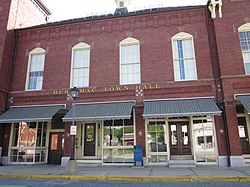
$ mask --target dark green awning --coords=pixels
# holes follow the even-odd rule
[[[180,99],[160,100],[156,100],[144,101],[144,109],[143,116],[145,119],[152,118],[176,117],[193,116],[215,115],[220,115],[221,112],[212,98],[191,98],[189,99]]]
[[[246,109],[248,112],[249,114],[250,112],[250,95],[236,95],[236,99],[237,97]]]
[[[28,106],[12,107],[6,112],[0,116],[0,123],[4,123],[21,122],[37,122],[37,121],[41,122],[50,121],[55,114],[62,108],[65,107],[62,105],[51,105],[47,106]]]
[[[129,101],[127,102],[120,102],[100,103],[96,103],[76,104],[75,107],[75,121],[88,121],[107,120],[126,119],[130,119],[133,106],[134,106],[134,102],[133,101]],[[73,109],[72,107],[68,113],[67,113],[63,119],[63,121],[72,121],[73,115]]]

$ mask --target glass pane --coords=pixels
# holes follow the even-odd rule
[[[20,123],[19,130],[19,139],[18,137],[19,141],[19,145],[20,147],[24,147],[27,146],[28,136],[29,132],[28,125],[27,123],[22,123],[21,125]]]
[[[112,142],[112,146],[123,146],[123,125],[121,124],[115,124],[115,126],[113,128],[113,135]]]
[[[199,162],[206,162],[206,158],[205,155],[197,155],[196,157],[196,161]]]
[[[17,162],[18,150],[14,149],[12,149],[10,155],[10,162]]]
[[[89,67],[90,57],[90,50],[88,49],[84,49],[86,50],[75,50],[74,53],[74,68],[85,67]]]
[[[33,54],[35,55],[31,55],[30,71],[30,72],[35,71],[42,71],[44,70],[44,66],[45,54]]]
[[[61,146],[61,150],[64,150],[64,142],[65,144],[64,139],[64,134],[62,134]]]
[[[156,130],[156,126],[155,122],[149,122],[147,125],[147,131],[150,132],[155,132]]]
[[[89,142],[96,141],[94,140],[95,134],[94,135],[95,129],[94,131],[95,127],[92,125],[87,125],[86,130],[87,131],[86,134],[86,141]]]
[[[149,163],[157,163],[158,162],[157,157],[156,155],[151,155],[153,156],[149,156],[148,159]]]
[[[127,125],[125,126],[124,127],[124,146],[133,146],[134,144],[134,129],[133,125]]]
[[[124,163],[133,163],[134,162],[134,158],[133,149],[124,149]]]
[[[36,140],[36,133],[37,135],[36,130],[36,122],[32,122],[29,124],[29,128],[27,133],[28,139],[27,146],[35,146]]]
[[[171,126],[171,144],[173,145],[177,145],[177,131],[176,127],[178,127],[174,124],[172,125]]]
[[[245,138],[246,137],[245,130],[245,129],[243,125],[238,125],[239,137],[241,138]]]
[[[207,162],[216,162],[216,160],[217,156],[215,155],[207,155]]]
[[[188,133],[188,129],[187,125],[182,125],[182,139],[183,143],[182,141],[183,145],[188,145],[189,144]]]
[[[148,149],[149,152],[157,152],[156,141],[156,132],[148,132],[147,135]]]
[[[167,162],[167,156],[165,155],[159,155],[158,158],[158,162]]]
[[[194,129],[194,133],[196,150],[199,151],[204,151],[206,152],[211,151],[209,152],[214,151],[214,146],[215,144],[212,121],[209,119],[205,120],[195,120],[193,121],[194,125],[193,127]]]
[[[58,134],[52,134],[51,137],[51,144],[50,149],[53,150],[57,150],[58,142]]]
[[[112,149],[104,149],[103,152],[103,162],[106,163],[113,163]]]
[[[20,124],[16,123],[14,125],[13,131],[12,146],[18,146],[19,140],[19,125]]]
[[[163,132],[159,132],[161,133],[157,133],[158,148],[158,152],[166,152],[167,150],[165,142],[165,133]]]
[[[116,163],[123,163],[123,162],[124,158],[123,160],[124,150],[122,149],[113,149],[113,162]]]
[[[111,146],[111,137],[112,135],[111,126],[104,126],[103,134],[104,132],[103,139],[103,146]]]
[[[30,149],[26,150],[26,162],[33,162],[35,150],[33,149]]]
[[[42,138],[41,140],[42,136],[42,129],[39,125],[40,128],[38,128],[37,136],[36,145],[38,147],[42,146],[41,145]]]

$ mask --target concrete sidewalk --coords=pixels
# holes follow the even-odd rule
[[[0,178],[23,178],[46,179],[54,179],[77,180],[110,180],[143,181],[210,181],[228,181],[233,182],[246,181],[250,182],[250,167],[231,168],[227,167],[216,167],[208,166],[192,168],[171,168],[164,166],[130,167],[132,166],[111,166],[89,167],[80,167],[80,174],[77,176],[64,175],[65,167],[54,165],[33,165],[29,166],[0,166]]]

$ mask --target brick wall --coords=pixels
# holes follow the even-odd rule
[[[197,10],[197,14],[191,11],[181,11],[177,13],[160,13],[153,15],[148,15],[134,16],[99,20],[90,22],[86,21],[71,24],[59,25],[37,28],[26,29],[18,32],[19,36],[16,70],[15,71],[13,91],[24,91],[27,71],[29,52],[36,47],[40,47],[46,50],[45,70],[43,87],[43,91],[51,89],[60,89],[69,88],[70,84],[71,52],[72,47],[80,42],[85,42],[91,46],[90,73],[90,87],[115,86],[119,85],[119,42],[128,37],[136,38],[140,41],[141,57],[141,77],[142,83],[160,82],[169,83],[172,87],[174,79],[171,39],[176,33],[183,31],[193,35],[196,49],[196,60],[198,75],[198,81],[192,81],[184,83],[176,83],[181,86],[189,84],[192,85],[207,84],[202,81],[207,80],[211,86],[210,80],[213,78],[206,26],[205,20],[205,10],[202,8]]]
[[[250,5],[249,1],[235,1],[233,2],[223,1],[223,8],[222,6],[223,17],[214,20],[217,43],[218,49],[219,59],[221,74],[222,86],[224,94],[224,100],[226,107],[227,124],[228,126],[230,146],[232,155],[241,155],[240,141],[239,139],[237,125],[237,120],[236,116],[234,94],[246,93],[250,93],[250,76],[245,74],[244,66],[241,51],[238,32],[238,28],[242,25],[250,21],[249,15]]]

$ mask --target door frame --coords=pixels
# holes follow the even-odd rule
[[[193,155],[192,144],[192,133],[191,124],[189,120],[179,120],[177,121],[169,121],[168,123],[169,139],[169,156],[178,155]],[[187,126],[188,136],[188,145],[186,145],[188,148],[189,146],[190,151],[188,152],[191,154],[183,154],[183,151],[179,152],[181,154],[171,154],[171,126],[172,124],[176,124],[177,128],[177,135],[179,138],[179,140],[182,132],[181,129],[182,125],[180,124],[184,124],[184,122]],[[178,150],[181,146],[182,151],[184,146],[185,147],[185,145],[178,145]],[[179,126],[181,125],[181,127]]]
[[[50,163],[49,161],[50,157],[50,153],[51,149],[50,151],[51,147],[51,136],[53,133],[56,134],[60,134],[64,135],[64,131],[60,131],[62,130],[58,131],[52,130],[53,131],[49,131],[48,134],[48,150],[47,163],[52,164],[56,164],[54,163]],[[62,156],[59,161],[59,164],[61,164],[62,158],[64,155],[64,148],[60,151],[62,151],[61,154],[62,152]],[[60,139],[61,141],[63,140],[61,139]],[[64,139],[65,141],[65,136]],[[61,137],[63,137],[62,135]]]
[[[246,137],[244,139],[248,139],[246,140],[248,143],[248,153],[243,153],[243,149],[242,152],[242,154],[250,154],[250,140],[249,127],[248,123],[247,118],[246,116],[237,116],[238,126],[239,129],[239,118],[243,118],[242,119],[244,118],[244,123],[245,121],[244,128],[244,132]],[[240,135],[239,133],[240,144],[242,144],[242,140],[243,138],[240,137]]]
[[[82,139],[83,143],[83,147],[82,145],[83,148],[82,153],[83,157],[97,157],[97,140],[98,142],[97,137],[97,135],[98,123],[94,122],[87,122],[83,124],[83,138],[82,136],[83,140]],[[94,132],[95,130],[94,135],[94,137],[95,141],[94,139],[95,145],[94,151],[95,149],[95,151],[93,156],[85,156],[85,144],[86,136],[85,138],[86,132],[86,125],[87,125],[89,124],[94,124]]]

